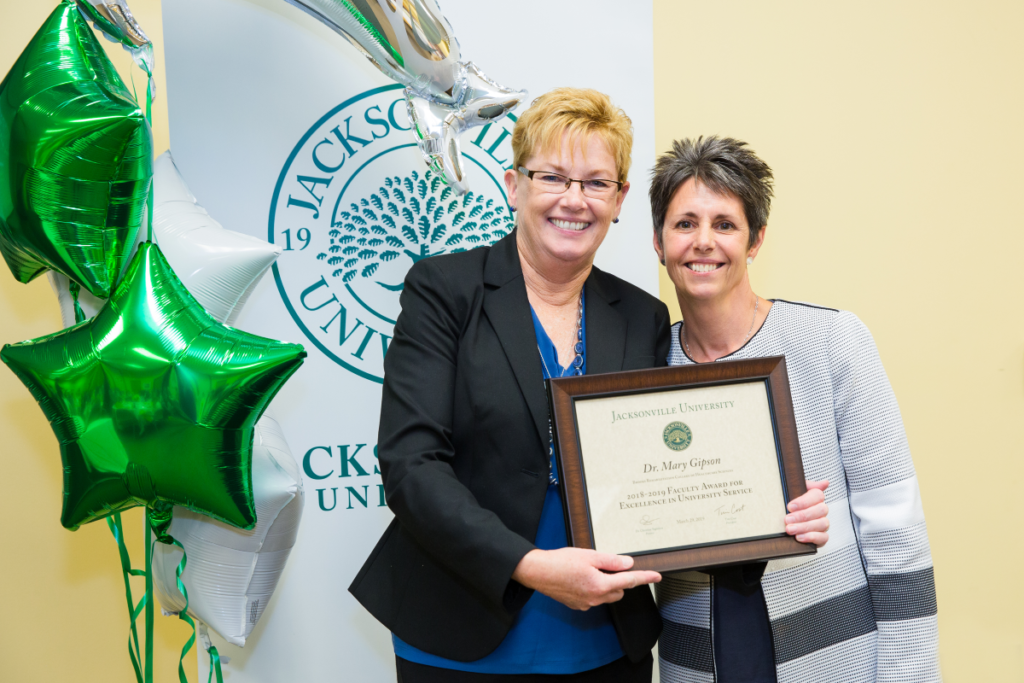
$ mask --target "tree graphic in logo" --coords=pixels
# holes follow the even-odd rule
[[[331,273],[347,284],[358,277],[371,278],[382,264],[406,256],[414,263],[426,258],[446,253],[454,253],[492,244],[509,233],[514,225],[503,203],[470,192],[460,198],[430,170],[421,176],[416,170],[404,178],[387,177],[377,192],[350,205],[349,210],[339,212],[330,231],[331,244],[327,252],[318,253],[317,258],[337,268]],[[377,284],[391,291],[400,291],[404,285]]]

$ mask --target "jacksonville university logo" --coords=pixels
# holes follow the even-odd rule
[[[463,135],[463,160],[472,190],[460,198],[424,165],[409,124],[401,85],[393,85],[367,91],[344,102],[324,116],[298,142],[281,171],[271,204],[268,239],[285,251],[273,267],[276,284],[289,313],[315,347],[346,370],[371,381],[382,382],[383,362],[400,308],[399,299],[408,268],[422,259],[492,244],[512,231],[513,221],[506,199],[501,175],[512,165],[511,138],[514,116]]]
[[[666,446],[675,451],[681,451],[686,449],[692,442],[692,433],[689,427],[685,423],[679,422],[672,422],[663,430],[663,439]]]

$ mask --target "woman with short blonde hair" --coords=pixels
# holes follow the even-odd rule
[[[512,139],[514,167],[524,166],[536,150],[547,151],[562,144],[563,137],[570,146],[580,139],[586,139],[595,134],[600,136],[614,158],[617,171],[616,180],[626,183],[630,169],[633,134],[632,122],[623,110],[615,106],[607,95],[591,89],[558,88],[536,99],[530,108],[520,116],[514,129]]]
[[[350,587],[356,598],[393,633],[398,678],[405,683],[564,680],[583,682],[649,683],[653,665],[651,651],[662,627],[648,584],[661,579],[654,571],[631,571],[632,558],[567,547],[560,488],[555,473],[544,379],[661,366],[668,352],[669,317],[665,305],[639,289],[593,266],[595,255],[627,196],[632,132],[629,118],[597,91],[562,88],[541,96],[520,118],[513,133],[514,167],[504,174],[510,208],[517,213],[517,228],[492,246],[421,260],[407,274],[394,336],[386,357],[378,451],[387,502],[396,517]]]

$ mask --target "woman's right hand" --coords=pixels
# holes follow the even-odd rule
[[[511,578],[522,584],[560,602],[573,609],[585,611],[592,607],[621,600],[625,590],[642,585],[660,582],[662,575],[653,571],[627,571],[633,566],[633,558],[577,548],[563,548],[554,550],[535,549],[526,554],[517,566]]]

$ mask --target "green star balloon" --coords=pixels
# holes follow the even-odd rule
[[[63,0],[37,32],[0,85],[0,251],[16,279],[26,283],[49,269],[65,274],[99,298],[107,298],[117,283],[143,222],[152,173],[152,138],[143,111],[126,87],[73,0]]]
[[[189,294],[154,243],[142,243],[117,289],[93,319],[39,339],[3,346],[0,357],[29,389],[48,418],[60,444],[64,468],[64,500],[61,524],[70,529],[137,505],[158,506],[161,502],[183,506],[242,528],[251,529],[256,522],[251,475],[253,427],[274,395],[303,361],[306,354],[301,345],[274,341],[221,325]]]

